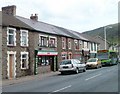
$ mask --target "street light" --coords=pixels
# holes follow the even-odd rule
[[[105,26],[104,28],[104,32],[105,44],[105,50],[106,48],[106,32],[107,28],[113,28],[110,26]]]

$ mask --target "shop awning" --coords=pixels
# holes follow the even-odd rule
[[[58,52],[54,51],[38,51],[38,54],[36,55],[41,56],[57,56],[58,54]]]

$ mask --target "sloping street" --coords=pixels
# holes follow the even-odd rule
[[[48,92],[50,94],[57,92],[118,92],[118,65],[114,65],[116,66],[103,67],[98,69],[89,69],[85,72],[77,74],[67,74],[63,75],[59,74],[53,76],[47,77],[43,79],[37,79],[39,78],[32,80],[28,81],[14,84],[13,85],[9,85],[3,86],[3,92]]]

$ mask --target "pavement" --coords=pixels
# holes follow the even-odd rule
[[[32,75],[25,76],[13,79],[3,79],[2,82],[2,86],[10,85],[24,82],[37,79],[45,79],[43,78],[55,75],[58,75],[60,73],[57,71],[55,72],[51,72],[42,74]]]

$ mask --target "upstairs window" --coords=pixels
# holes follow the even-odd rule
[[[50,38],[49,41],[49,47],[56,47],[56,45],[54,44],[56,44],[55,41],[56,43],[56,39],[54,38]]]
[[[91,51],[93,51],[93,43],[91,43]]]
[[[82,42],[83,41],[79,40],[79,49],[82,49]]]
[[[97,47],[95,43],[94,44],[94,51],[97,51],[96,47]]]
[[[16,46],[16,29],[14,28],[7,28],[7,45],[10,46]]]
[[[66,38],[63,38],[62,36],[62,49],[66,49]]]
[[[68,49],[71,49],[71,41],[72,40],[68,39]]]
[[[48,45],[48,38],[44,36],[40,36],[40,46],[43,47],[47,47]]]
[[[21,46],[28,46],[28,31],[26,30],[21,30]]]
[[[74,44],[75,50],[79,49],[79,47],[78,40],[74,40]]]

